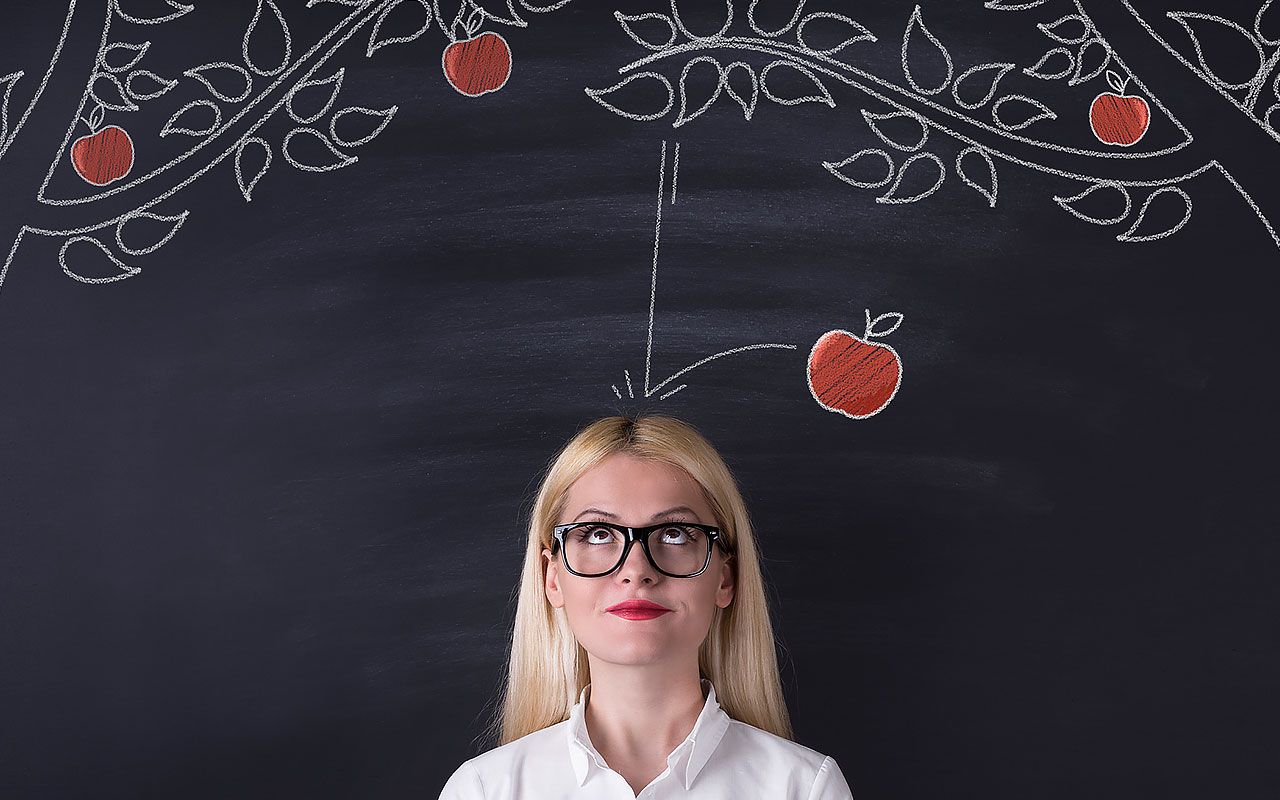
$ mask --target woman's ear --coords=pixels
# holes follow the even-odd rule
[[[543,547],[542,556],[545,561],[544,572],[544,590],[550,604],[557,609],[564,606],[563,594],[559,584],[559,563],[552,554],[550,549]]]

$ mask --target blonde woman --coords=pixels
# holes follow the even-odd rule
[[[587,425],[553,459],[534,502],[522,570],[506,685],[493,727],[499,746],[464,762],[447,781],[440,800],[667,799],[851,800],[852,794],[835,759],[794,742],[779,678],[774,639],[757,550],[744,503],[729,469],[711,444],[689,424],[664,416],[612,417]]]

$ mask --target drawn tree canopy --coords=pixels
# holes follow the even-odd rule
[[[933,195],[951,172],[990,207],[998,203],[1000,172],[1009,164],[1058,176],[1069,189],[1051,199],[1077,220],[1115,228],[1120,242],[1145,242],[1173,235],[1191,218],[1194,178],[1214,172],[1230,183],[1276,244],[1280,160],[1252,156],[1280,143],[1280,3],[1264,0],[1250,19],[1171,9],[1159,18],[1139,13],[1128,0],[989,0],[967,13],[1014,16],[1044,45],[1033,61],[958,62],[926,5],[915,5],[897,30],[872,30],[847,13],[815,8],[808,0],[682,5],[717,10],[719,26],[691,30],[677,0],[615,12],[612,19],[644,54],[583,91],[606,110],[638,122],[682,127],[694,122],[721,98],[736,105],[749,123],[763,99],[784,107],[808,103],[855,107],[869,145],[820,164],[831,176],[888,204],[912,204]],[[0,64],[0,170],[20,209],[15,218],[0,221],[0,240],[9,243],[0,275],[0,287],[28,234],[54,239],[62,271],[84,284],[110,283],[134,276],[177,234],[189,215],[183,196],[197,180],[221,168],[248,202],[279,160],[299,170],[325,172],[357,164],[355,150],[380,134],[393,120],[398,107],[372,108],[342,102],[345,58],[371,57],[434,31],[443,38],[442,73],[462,96],[501,90],[512,67],[508,41],[485,26],[526,27],[536,15],[561,10],[570,0],[541,4],[515,0],[302,0],[286,12],[276,0],[260,0],[244,27],[241,51],[167,75],[147,67],[151,37],[187,19],[196,6],[167,0],[163,13],[144,15],[128,0],[70,0],[55,50],[45,66]],[[296,41],[292,33],[297,14],[331,14],[333,22],[316,42]],[[139,139],[130,115],[157,106],[167,119],[156,134]],[[901,55],[892,75],[868,70],[870,47]],[[168,99],[181,81],[200,88],[202,96],[181,104]],[[939,138],[959,148],[954,160],[935,153]],[[284,120],[285,133],[269,137],[263,126],[272,119]],[[161,139],[183,144],[167,161],[154,155],[174,149]],[[65,129],[61,142],[41,133]]]

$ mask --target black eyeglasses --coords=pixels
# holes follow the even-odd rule
[[[563,562],[570,573],[582,577],[601,577],[612,572],[624,563],[634,542],[639,541],[651,565],[659,572],[670,577],[691,578],[701,574],[709,565],[713,544],[718,544],[727,557],[731,556],[719,528],[698,523],[670,522],[635,528],[604,522],[591,521],[568,523],[554,526],[551,553],[564,552]],[[650,539],[657,532],[658,538]]]

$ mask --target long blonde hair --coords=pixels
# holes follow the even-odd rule
[[[532,506],[522,571],[516,593],[516,607],[507,673],[485,738],[501,745],[565,720],[590,678],[587,654],[573,634],[562,608],[554,608],[546,597],[544,547],[552,547],[552,526],[560,521],[570,485],[604,457],[619,452],[680,467],[699,484],[726,539],[735,578],[734,598],[726,609],[716,608],[708,635],[699,649],[700,674],[714,683],[719,704],[733,718],[788,739],[794,739],[780,679],[773,626],[756,544],[745,504],[731,472],[711,443],[689,424],[664,415],[608,416],[583,427],[551,460]]]

